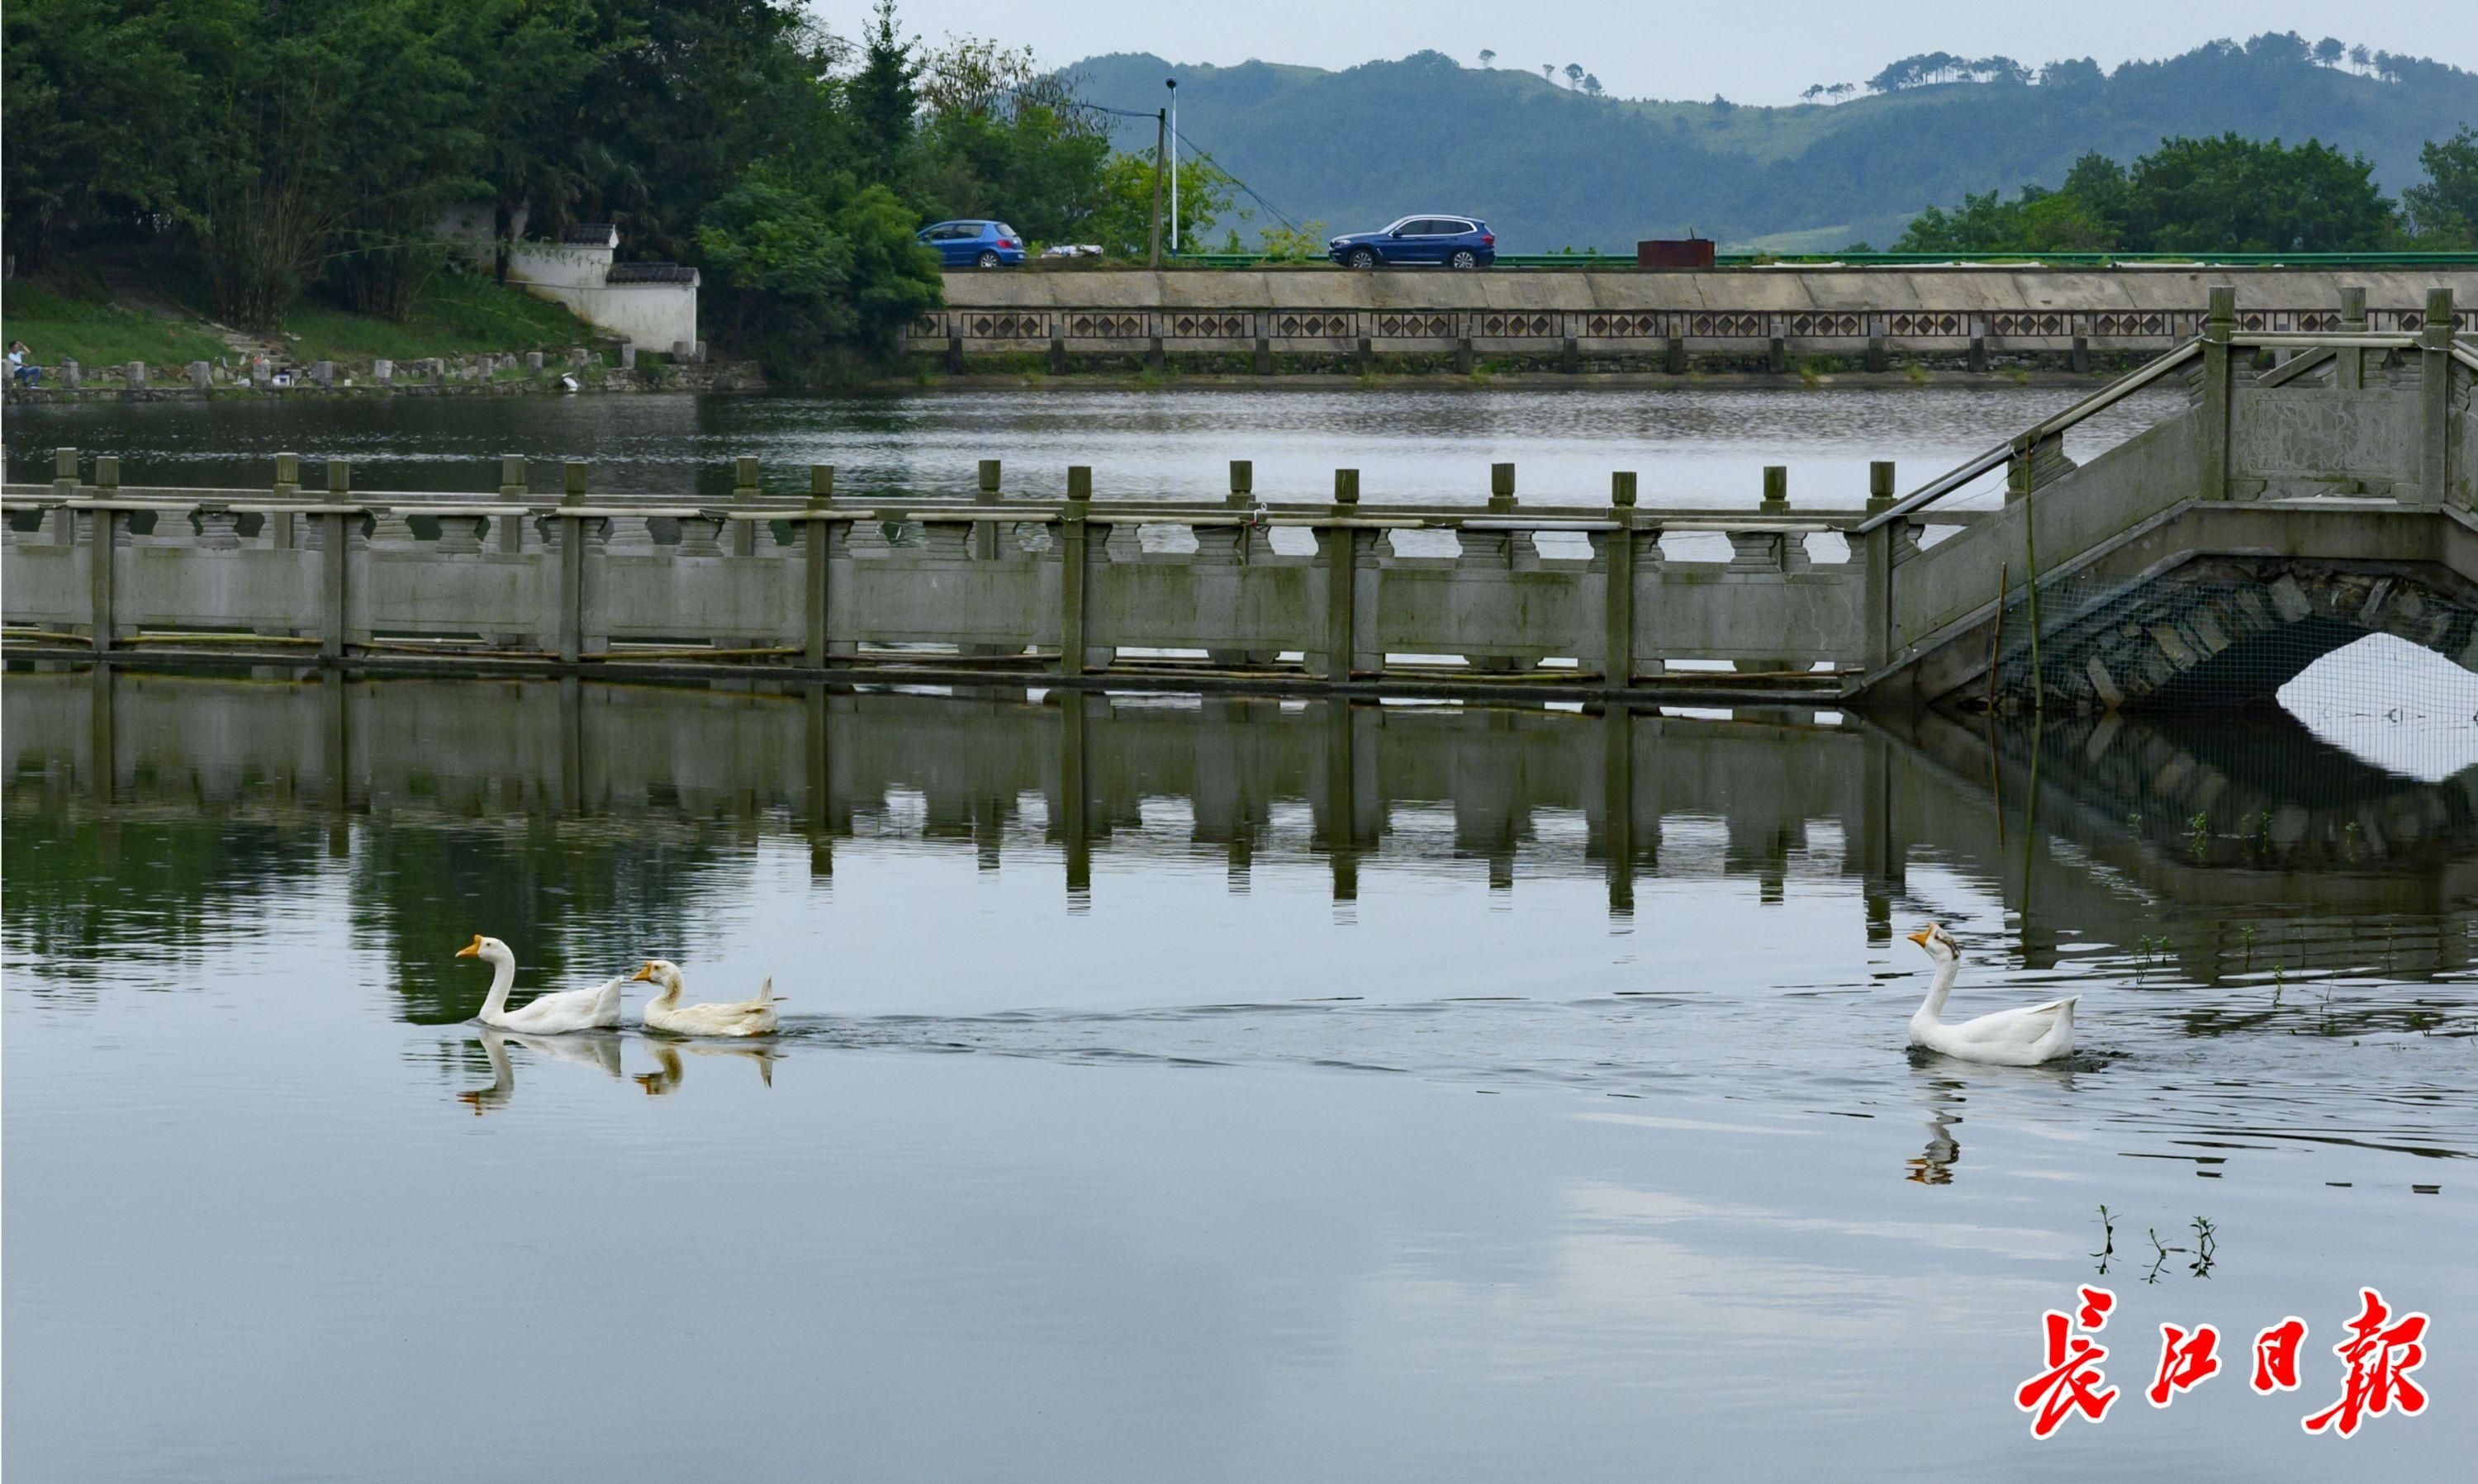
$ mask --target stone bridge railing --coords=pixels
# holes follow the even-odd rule
[[[1866,512],[1791,512],[1781,484],[1758,510],[1648,509],[1635,504],[1636,476],[1617,473],[1607,507],[1533,507],[1517,502],[1508,465],[1486,507],[1361,505],[1355,470],[1336,471],[1334,500],[1319,505],[1256,503],[1247,464],[1233,465],[1232,493],[1223,505],[1092,499],[1090,470],[1072,467],[1064,501],[1005,498],[997,463],[985,463],[976,502],[836,497],[831,467],[816,466],[807,501],[761,497],[755,460],[741,460],[736,495],[714,504],[591,495],[582,465],[569,465],[564,497],[533,497],[521,461],[508,460],[498,493],[442,497],[352,491],[346,466],[330,463],[324,494],[301,493],[297,459],[282,455],[269,490],[125,488],[109,457],[82,483],[75,452],[63,450],[56,485],[8,488],[5,606],[13,643],[98,651],[274,647],[338,660],[459,654],[586,665],[706,660],[845,670],[900,666],[1080,675],[1183,665],[1325,685],[1449,675],[1623,690],[1679,664],[1767,672],[1808,693],[1867,665],[1868,615],[1884,597],[1841,538]],[[1890,504],[1890,465],[1878,470],[1876,507]],[[1980,517],[1957,511],[1930,517],[1952,527]]]

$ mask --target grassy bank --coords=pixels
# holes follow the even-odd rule
[[[266,337],[290,361],[304,364],[326,360],[352,365],[379,358],[400,361],[485,352],[561,351],[604,338],[563,307],[480,275],[442,275],[402,321],[361,315],[330,303],[307,301],[293,308],[280,336]],[[67,269],[11,281],[0,291],[0,336],[26,342],[36,362],[49,366],[67,357],[92,367],[142,360],[155,366],[241,358],[227,333],[208,321],[198,286],[150,281],[157,302],[146,308],[116,302],[100,278]]]
[[[286,328],[297,360],[367,361],[375,357],[400,361],[474,352],[555,351],[597,342],[604,335],[574,316],[566,307],[483,276],[456,276],[438,279],[406,320],[391,321],[360,315],[331,304],[303,303],[289,315]]]
[[[223,338],[194,320],[172,320],[142,311],[124,308],[103,299],[99,287],[71,283],[38,283],[21,279],[10,282],[0,291],[0,333],[8,341],[25,341],[35,362],[50,367],[65,358],[92,367],[142,360],[150,365],[183,364],[201,359],[211,360],[233,353]]]

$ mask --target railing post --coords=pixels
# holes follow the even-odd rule
[[[497,490],[502,505],[522,504],[530,496],[526,460],[520,455],[503,455],[500,461],[500,475]],[[493,517],[493,526],[496,548],[501,553],[516,553],[522,550],[523,516],[503,516]]]
[[[2206,500],[2226,500],[2230,493],[2233,401],[2234,393],[2231,344],[2235,329],[2235,286],[2219,285],[2209,289],[2209,309],[2203,337],[2204,367],[2200,415],[2204,425],[2197,495]]]
[[[812,464],[803,534],[803,554],[805,561],[804,627],[804,664],[813,668],[823,668],[829,653],[829,572],[832,522],[822,516],[832,505],[834,465]]]
[[[1336,523],[1328,528],[1328,583],[1326,641],[1327,655],[1327,680],[1346,684],[1352,677],[1355,653],[1355,571],[1359,531],[1339,521],[1355,516],[1359,495],[1359,471],[1353,467],[1334,470],[1332,513]]]
[[[2428,289],[2421,344],[2420,420],[2421,458],[2420,463],[2421,502],[2430,505],[2444,504],[2449,489],[2450,384],[2455,293],[2450,287],[2436,287]]]
[[[2336,351],[2335,389],[2342,392],[2353,392],[2364,389],[2364,351],[2351,346]],[[2366,329],[2366,291],[2363,286],[2348,286],[2341,289],[2340,332],[2344,335],[2363,335]]]
[[[349,496],[349,463],[333,457],[325,463],[328,479],[327,509],[317,516],[322,531],[321,594],[319,625],[321,658],[341,660],[348,648],[347,575],[349,560],[348,515],[341,509]],[[284,465],[279,459],[279,474]]]
[[[1002,501],[1002,465],[1000,460],[987,459],[978,462],[975,504],[994,507]],[[996,561],[999,551],[999,527],[997,521],[977,521],[973,528],[972,551],[976,560]]]
[[[1231,460],[1228,465],[1228,488],[1225,503],[1230,509],[1252,510],[1256,504],[1252,487],[1252,460]],[[1235,555],[1238,563],[1244,566],[1251,562],[1256,533],[1253,524],[1242,522],[1238,531]]]
[[[1062,676],[1077,676],[1086,672],[1086,654],[1089,507],[1091,496],[1091,467],[1072,465],[1069,469],[1068,496],[1060,526],[1061,566],[1059,583],[1061,652],[1058,666]],[[1068,705],[1080,704],[1080,697],[1071,695],[1065,698]]]
[[[584,517],[572,512],[583,505],[588,489],[588,465],[571,460],[564,465],[564,488],[558,518],[561,541],[559,659],[569,666],[581,661],[585,603]]]
[[[1498,463],[1491,465],[1491,485],[1489,507],[1492,513],[1509,513],[1515,508],[1517,495],[1516,465],[1512,463]]]
[[[1893,655],[1892,585],[1894,579],[1893,538],[1896,522],[1887,522],[1869,531],[1862,537],[1865,590],[1864,673],[1875,674],[1890,665]],[[1892,461],[1872,461],[1865,510],[1870,516],[1891,508],[1895,501],[1896,465]]]
[[[760,460],[754,456],[739,456],[735,462],[735,480],[731,498],[733,504],[745,507],[754,505],[762,496]],[[732,557],[754,557],[758,524],[752,519],[731,518],[726,514],[721,534],[728,538],[723,549]],[[752,636],[746,641],[747,647],[755,647],[765,641]]]
[[[75,543],[76,513],[67,503],[77,498],[79,490],[79,456],[76,449],[63,447],[55,451],[55,479],[52,486],[54,498],[61,504],[53,514],[54,529],[53,541],[58,544],[68,545]]]
[[[1604,655],[1604,687],[1617,692],[1631,688],[1633,678],[1634,597],[1634,539],[1638,479],[1635,471],[1613,471],[1611,478],[1611,517],[1618,528],[1607,536],[1606,606]]]
[[[114,547],[121,515],[101,502],[118,498],[117,459],[99,456],[95,464],[94,504],[90,507],[89,531],[92,538],[89,582],[89,615],[92,648],[99,654],[114,646],[116,605]],[[60,467],[59,461],[63,454],[73,489],[76,465],[74,450],[63,450],[56,457],[56,475]]]

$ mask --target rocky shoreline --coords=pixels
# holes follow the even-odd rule
[[[240,365],[196,361],[184,367],[156,367],[136,364],[85,369],[71,363],[46,367],[42,385],[8,384],[0,394],[10,404],[319,397],[522,395],[534,394],[762,391],[768,387],[756,364],[748,362],[684,362],[648,355],[628,357],[617,365],[601,351],[578,350],[556,362],[541,352],[478,354],[404,362],[321,363],[279,367],[262,359]]]

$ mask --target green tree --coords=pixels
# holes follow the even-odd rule
[[[911,43],[897,28],[894,0],[878,0],[872,21],[864,31],[864,63],[849,86],[856,146],[865,178],[878,183],[893,180],[899,174],[913,136],[919,99],[915,85],[923,68]]]
[[[455,164],[469,138],[445,116],[466,76],[439,43],[439,12],[426,0],[339,0],[322,7],[232,6],[229,25],[192,33],[206,104],[200,153],[190,162],[174,212],[198,234],[221,315],[249,329],[273,329],[309,282],[323,269],[340,234],[359,215],[367,220],[420,194]]]
[[[2315,252],[2373,249],[2381,244],[2392,221],[2391,208],[2374,182],[2371,163],[2363,157],[2347,157],[2314,139],[2290,149],[2276,139],[2257,142],[2233,133],[2208,139],[2169,138],[2129,170],[2130,246],[2167,251]]]
[[[1076,100],[1073,78],[1041,70],[1028,48],[1009,49],[984,39],[961,38],[923,56],[918,88],[924,107],[906,191],[926,217],[974,216],[1001,218],[1034,240],[1054,241],[1076,236],[1100,202],[1101,172],[1110,151],[1104,120]]]
[[[1101,173],[1100,203],[1086,224],[1087,237],[1113,257],[1142,262],[1149,256],[1154,197],[1155,163],[1150,151],[1141,155],[1122,154],[1112,157]],[[1194,251],[1197,243],[1232,207],[1235,181],[1208,158],[1201,156],[1180,161],[1177,193],[1179,208],[1179,242],[1170,240],[1169,189],[1166,174],[1163,181],[1162,235],[1165,253]]]
[[[861,189],[837,205],[786,184],[762,168],[714,205],[696,237],[703,259],[733,295],[731,326],[735,337],[756,346],[771,369],[797,376],[850,354],[880,360],[892,352],[905,325],[941,301],[936,255],[916,241],[911,215],[883,185]]]
[[[2428,142],[2419,153],[2427,180],[2403,190],[2402,203],[2417,241],[2439,248],[2478,247],[2478,133],[2465,123],[2450,139]]]
[[[478,0],[466,13],[466,45],[475,79],[470,103],[487,144],[477,171],[493,212],[494,276],[504,283],[519,211],[527,213],[530,226],[554,229],[567,225],[568,210],[584,189],[581,157],[588,146],[573,127],[587,86],[620,51],[647,40],[633,20],[606,27],[592,0]]]
[[[189,60],[192,34],[232,25],[234,6],[207,0],[187,11],[104,0],[13,0],[0,22],[6,44],[0,51],[0,132],[5,134],[5,232],[21,266],[37,266],[55,252],[99,231],[148,236],[149,223],[175,209],[196,141],[203,88]]]

